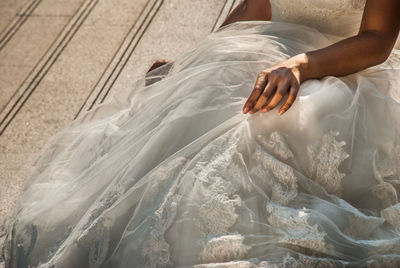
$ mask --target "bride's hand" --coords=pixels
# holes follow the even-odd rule
[[[279,114],[281,115],[289,109],[295,100],[300,87],[301,79],[300,66],[292,57],[292,59],[274,66],[259,73],[253,90],[246,102],[243,108],[243,114],[249,113],[252,114],[258,111],[265,112],[269,111],[275,108],[281,101],[287,97],[284,103],[279,110]]]

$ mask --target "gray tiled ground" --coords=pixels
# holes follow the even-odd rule
[[[97,25],[97,27],[101,27],[101,25],[108,26],[119,26],[123,25],[132,26],[147,2],[151,2],[152,1],[136,0],[135,1],[129,0],[114,0],[110,1],[101,1],[98,3],[88,19],[87,20],[87,24]]]
[[[0,34],[13,20],[14,18],[15,20],[16,15],[24,5],[30,0],[0,0]]]
[[[173,60],[179,56],[193,48],[195,44],[209,34],[225,2],[224,0],[202,0],[192,1],[166,0],[164,4],[142,38],[125,68],[121,74],[115,85],[116,90],[122,88],[129,87],[130,84],[141,77],[151,63],[160,58],[164,58]]]
[[[3,109],[14,93],[18,89],[25,79],[27,75],[31,70],[31,68],[27,66],[15,65],[0,65],[0,93],[1,91],[0,98],[0,111]]]
[[[136,38],[137,46],[132,47],[133,52],[121,74],[112,88],[112,91],[130,88],[134,81],[142,76],[153,60],[160,58],[174,59],[184,52],[194,47],[196,43],[208,34],[219,17],[221,10],[228,11],[232,0],[74,0],[42,0],[4,48],[0,50],[0,108],[6,104],[17,90],[26,88],[30,84],[24,83],[28,72],[36,72],[42,57],[73,17],[77,17],[82,10],[81,5],[91,6],[83,23],[75,26],[72,38],[40,81],[34,89],[0,137],[0,243],[5,230],[5,223],[14,209],[16,201],[29,181],[29,167],[40,149],[50,137],[71,121],[90,95],[95,86],[102,82],[105,74],[110,72],[113,62],[119,63],[124,54],[122,44],[130,44],[128,38]],[[10,21],[17,16],[17,9],[1,9],[1,4],[25,2],[21,0],[0,0],[0,14],[6,12]],[[137,31],[145,31],[143,36],[133,34]]]
[[[31,17],[24,23],[18,31],[0,52],[0,64],[9,64],[27,66],[34,66],[40,59],[61,31],[68,21],[68,19],[64,17]]]
[[[42,0],[36,9],[32,12],[32,16],[56,16],[54,17],[63,16],[71,16],[75,14],[75,13],[84,1],[85,0],[67,0],[69,1],[63,0]]]
[[[0,50],[0,90],[1,94],[0,99],[0,111],[4,108],[8,101],[18,89],[23,82],[30,82],[27,79],[32,69],[43,56],[48,48],[54,41],[61,30],[63,29],[67,22],[68,18],[64,17],[57,18],[41,17],[34,17],[25,22],[2,50]]]

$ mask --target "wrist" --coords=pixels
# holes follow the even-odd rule
[[[313,77],[312,76],[310,70],[309,57],[304,53],[295,56],[290,59],[292,67],[291,67],[294,73],[297,73],[298,77],[298,80],[300,84],[309,79]]]

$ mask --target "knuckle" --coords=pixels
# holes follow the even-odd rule
[[[263,93],[264,96],[271,96],[274,90],[274,88],[272,87],[270,87],[266,89]]]
[[[270,72],[269,75],[270,78],[277,78],[278,75],[279,77],[279,72],[276,70],[274,70]]]
[[[284,95],[286,94],[287,90],[285,87],[280,87],[279,89],[278,87],[277,93],[278,93],[283,96]]]
[[[258,74],[258,79],[265,79],[266,75],[267,74],[263,71]]]

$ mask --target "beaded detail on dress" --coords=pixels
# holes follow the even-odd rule
[[[349,36],[357,32],[361,21],[362,11],[366,1],[367,0],[295,0],[271,0],[272,12],[272,20],[281,21],[305,25],[315,28],[324,33],[342,36]]]

